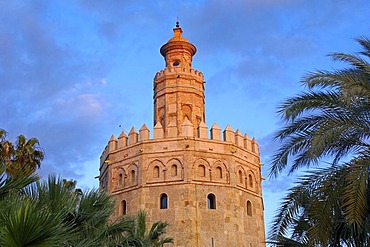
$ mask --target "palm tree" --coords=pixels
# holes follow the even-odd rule
[[[134,218],[126,217],[114,222],[110,222],[110,217],[115,208],[115,203],[111,197],[107,194],[99,191],[95,189],[85,192],[79,189],[75,189],[75,181],[70,181],[64,180],[53,175],[49,175],[48,180],[43,182],[38,182],[26,190],[26,194],[38,202],[40,208],[45,207],[54,214],[59,214],[63,211],[63,222],[68,226],[72,226],[65,241],[65,246],[87,246],[91,247],[96,246],[114,246],[128,235],[134,226]]]
[[[4,165],[9,163],[10,157],[9,153],[9,149],[11,144],[10,142],[6,140],[6,134],[7,134],[5,130],[1,129],[0,130],[0,158],[2,162]]]
[[[85,192],[75,188],[77,182],[59,178],[51,174],[46,181],[40,181],[34,172],[40,165],[44,155],[38,145],[38,141],[35,137],[28,140],[22,135],[19,136],[15,146],[5,139],[6,132],[0,128],[0,246],[29,246],[94,247],[142,246],[159,247],[166,243],[172,243],[172,239],[162,237],[168,224],[160,221],[154,223],[150,231],[146,231],[146,215],[143,211],[138,214],[137,218],[126,216],[112,222],[110,217],[115,209],[115,201],[107,194],[95,189]]]
[[[279,113],[285,122],[285,126],[277,132],[276,137],[282,144],[273,157],[269,175],[274,177],[289,167],[289,175],[302,167],[311,167],[330,160],[323,168],[316,169],[304,175],[298,183],[289,191],[277,213],[268,238],[279,246],[282,242],[290,240],[306,246],[366,246],[370,244],[370,144],[370,64],[366,59],[370,59],[370,40],[364,37],[357,39],[363,50],[358,54],[335,53],[330,55],[333,59],[348,63],[351,67],[333,71],[317,71],[304,77],[302,81],[309,90],[283,102],[279,109]]]
[[[44,153],[40,148],[38,139],[34,138],[28,139],[28,141],[24,135],[19,135],[15,145],[11,142],[6,139],[6,131],[0,128],[0,156],[7,166],[7,174],[12,177],[17,178],[34,173],[38,167],[39,169],[44,158]]]
[[[0,246],[28,246],[95,247],[102,246],[115,247],[129,235],[134,227],[134,219],[130,217],[126,217],[114,222],[110,222],[110,217],[114,209],[114,202],[112,198],[106,194],[96,190],[92,190],[85,193],[80,190],[73,187],[74,182],[70,182],[59,178],[51,174],[46,181],[39,181],[27,186],[20,191],[11,190],[0,202]],[[11,177],[8,177],[13,181],[22,181],[26,177],[21,177],[15,180]]]
[[[68,240],[71,235],[69,232],[73,226],[63,223],[64,216],[63,212],[53,213],[46,207],[40,207],[38,202],[27,197],[20,195],[17,196],[13,195],[4,200],[0,204],[2,209],[0,213],[0,246],[10,247],[43,246],[64,246],[60,244]]]
[[[79,233],[79,237],[76,242],[81,244],[82,242],[87,246],[94,246],[98,247],[103,246],[115,246],[131,233],[134,226],[134,219],[131,217],[125,217],[113,222],[110,221],[110,217],[115,209],[115,201],[106,193],[94,189],[84,193],[78,192],[78,202],[76,206],[74,215],[70,219]]]
[[[369,179],[368,172],[363,171],[364,167],[360,167],[356,165],[345,164],[340,166],[331,166],[314,170],[301,177],[300,181],[295,186],[289,190],[282,203],[275,217],[269,234],[270,238],[270,242],[278,246],[344,246],[368,246],[370,243],[370,229],[369,212],[367,208],[361,208],[363,203],[370,205],[369,200],[369,190],[363,192],[356,189],[367,189],[366,186],[358,185]],[[351,206],[346,205],[348,202],[346,198],[361,201],[353,203]],[[351,190],[359,195],[346,195]],[[357,186],[354,190],[347,186]],[[367,197],[363,201],[360,197]],[[357,218],[359,224],[353,220]],[[290,238],[285,237],[290,233]],[[351,213],[356,213],[356,215],[351,215]],[[360,220],[362,216],[365,220]],[[365,193],[368,195],[361,195]],[[295,241],[294,245],[291,244]]]
[[[173,243],[173,238],[168,237],[164,237],[168,223],[160,221],[154,222],[149,231],[148,232],[147,225],[147,213],[141,209],[136,216],[136,224],[134,229],[131,235],[128,235],[126,239],[122,243],[119,247],[161,247],[167,243]]]
[[[38,139],[34,138],[26,139],[25,135],[19,135],[17,138],[16,144],[15,146],[8,142],[9,150],[9,157],[10,163],[7,170],[8,174],[16,178],[34,173],[38,167],[40,169],[41,162],[44,158],[44,152],[40,148]]]
[[[39,208],[36,201],[24,196],[23,189],[38,180],[38,177],[32,174],[15,179],[5,173],[7,166],[4,161],[3,157],[0,157],[0,242],[0,246],[57,246],[55,244],[62,241],[64,239],[59,238],[61,232],[69,229],[63,228],[61,214],[55,214],[53,215],[44,207]]]
[[[0,158],[0,202],[2,201],[10,195],[8,194],[18,193],[25,187],[34,182],[38,180],[38,177],[34,175],[25,176],[19,179],[14,179],[13,177],[7,176],[5,170],[6,172],[7,167],[1,156]]]
[[[3,144],[5,140],[6,132],[4,129],[0,129],[0,150],[3,150]]]

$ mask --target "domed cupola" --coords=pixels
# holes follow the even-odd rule
[[[179,25],[179,22],[176,22],[176,26],[173,30],[175,35],[165,44],[161,47],[160,52],[165,59],[166,67],[171,68],[175,67],[186,68],[191,68],[192,64],[192,58],[196,52],[196,47],[183,37],[182,36],[182,30]]]

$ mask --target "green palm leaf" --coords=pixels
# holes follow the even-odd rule
[[[346,62],[350,67],[339,70],[331,71],[318,70],[303,77],[302,82],[307,87],[308,91],[286,100],[279,106],[278,111],[285,123],[284,127],[276,133],[275,140],[282,143],[272,158],[272,164],[270,170],[270,176],[275,177],[287,168],[290,174],[302,167],[318,166],[326,160],[332,160],[329,164],[325,162],[325,167],[307,172],[287,194],[276,214],[269,235],[270,242],[278,246],[291,246],[282,244],[302,244],[306,246],[368,246],[370,242],[370,190],[369,186],[370,154],[370,65],[367,61],[370,57],[370,40],[364,37],[357,40],[364,50],[357,54],[336,53],[330,54],[334,61]]]
[[[38,202],[22,196],[21,197],[13,196],[7,198],[6,203],[2,203],[2,210],[0,213],[0,246],[10,247],[31,246],[61,246],[61,243],[67,240],[68,232],[71,228],[71,227],[63,223],[63,214],[59,213],[57,214],[50,212],[48,208],[40,208]]]

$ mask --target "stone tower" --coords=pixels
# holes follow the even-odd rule
[[[265,246],[263,206],[261,183],[260,157],[257,142],[239,130],[234,131],[229,125],[222,131],[216,123],[210,129],[210,136],[205,120],[204,79],[202,73],[192,68],[192,59],[196,51],[196,47],[182,36],[182,30],[177,23],[174,29],[174,36],[159,49],[165,60],[166,67],[154,76],[154,120],[153,137],[150,139],[150,131],[145,124],[138,131],[133,127],[127,135],[123,131],[118,138],[112,136],[100,158],[100,188],[106,190],[116,199],[118,206],[114,217],[136,214],[139,209],[146,209],[150,223],[158,220],[169,222],[168,235],[174,237],[174,246],[193,247],[226,247],[250,247]]]

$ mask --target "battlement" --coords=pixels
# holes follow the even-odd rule
[[[147,141],[164,140],[169,140],[175,138],[192,138],[200,140],[211,140],[221,142],[230,143],[253,153],[259,156],[259,149],[258,144],[255,138],[251,138],[246,134],[243,135],[239,129],[235,131],[228,124],[222,133],[220,128],[215,122],[210,130],[210,135],[208,138],[208,126],[203,122],[201,122],[198,127],[198,131],[196,136],[193,135],[193,124],[186,118],[182,125],[182,135],[177,135],[177,127],[173,121],[167,126],[168,132],[166,137],[165,135],[165,131],[159,122],[154,126],[153,130],[154,134],[152,139],[150,139],[150,131],[145,124],[140,129],[138,133],[133,126],[127,136],[123,130],[117,139],[114,135],[112,135],[100,158],[102,165],[109,153],[113,151],[135,145],[135,144]]]
[[[167,75],[176,75],[180,74],[196,76],[200,78],[198,79],[203,81],[204,79],[203,73],[197,70],[195,70],[191,68],[190,69],[186,68],[182,68],[178,67],[179,68],[166,68],[156,73],[154,80],[157,80]]]

